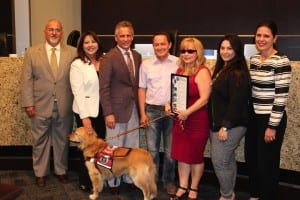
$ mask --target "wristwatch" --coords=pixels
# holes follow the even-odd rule
[[[225,127],[222,127],[222,129],[225,133],[226,132],[229,130]]]

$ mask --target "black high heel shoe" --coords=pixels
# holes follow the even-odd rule
[[[175,195],[177,194],[171,195],[169,200],[180,200],[184,199],[187,195],[188,193],[188,189],[181,186],[179,186],[177,190],[178,191],[180,189],[184,191],[184,193],[180,196]]]
[[[189,188],[189,191],[193,191],[193,192],[197,193],[197,196],[198,196],[198,189]],[[197,200],[197,197],[196,198],[192,198],[188,196],[188,200]]]

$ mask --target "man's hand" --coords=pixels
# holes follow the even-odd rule
[[[149,120],[147,115],[141,115],[140,122],[141,125],[145,128],[147,128],[149,125]]]
[[[115,118],[113,114],[109,115],[108,114],[105,118],[106,126],[111,129],[114,129],[115,127]]]
[[[36,113],[35,108],[34,106],[28,106],[30,107],[26,107],[25,110],[25,111],[29,118],[33,118],[34,117]]]

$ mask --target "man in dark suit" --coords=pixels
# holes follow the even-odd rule
[[[61,44],[61,40],[63,35],[62,23],[57,20],[51,19],[46,25],[44,31],[46,42],[28,48],[25,55],[23,67],[21,90],[22,104],[31,120],[31,130],[33,141],[32,153],[33,163],[33,167],[38,187],[43,187],[46,182],[46,177],[49,173],[50,169],[50,155],[51,145],[53,146],[54,166],[54,172],[56,177],[63,183],[69,182],[66,175],[68,167],[68,134],[72,131],[73,121],[72,103],[73,99],[69,77],[70,64],[76,55],[76,49],[72,47]]]
[[[115,40],[117,44],[116,47],[109,51],[103,58],[101,62],[100,77],[100,97],[106,124],[106,136],[110,144],[118,146],[133,147],[139,147],[139,131],[137,130],[128,134],[117,137],[110,140],[109,138],[113,137],[128,130],[135,128],[139,126],[139,120],[137,108],[137,96],[139,67],[141,63],[141,55],[134,50],[130,49],[134,35],[133,25],[127,21],[120,21],[115,28]],[[119,192],[120,178],[116,178],[108,182],[113,194],[118,194]],[[132,184],[131,179],[126,175],[123,179],[124,183]]]

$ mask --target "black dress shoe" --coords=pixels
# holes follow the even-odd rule
[[[38,187],[43,187],[47,184],[46,183],[45,177],[36,177],[36,183]]]
[[[66,174],[61,174],[63,175],[55,175],[55,176],[60,182],[64,184],[69,183],[69,180]]]
[[[79,184],[79,189],[85,192],[89,192],[93,189],[91,188],[93,187],[85,185],[81,184],[80,186]]]
[[[177,191],[176,186],[172,183],[165,183],[167,184],[163,184],[165,185],[163,186],[166,191],[167,191],[168,195],[175,195]]]
[[[110,187],[109,189],[111,194],[114,195],[119,195],[120,193],[120,186],[115,186],[117,187]]]

